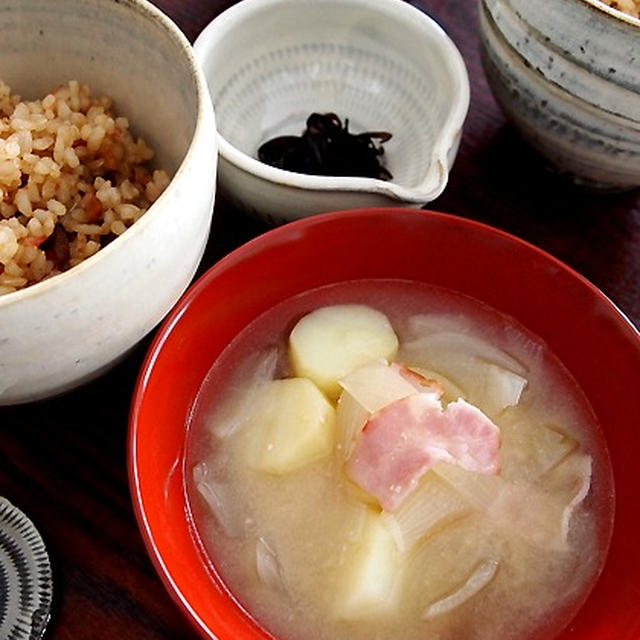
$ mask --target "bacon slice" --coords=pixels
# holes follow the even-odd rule
[[[437,392],[421,392],[394,401],[370,417],[356,441],[351,455],[347,462],[347,473],[352,480],[378,500],[384,509],[392,511],[416,485],[421,476],[439,461],[455,464],[470,471],[488,474],[499,473],[500,430],[479,408],[460,399],[443,409]]]

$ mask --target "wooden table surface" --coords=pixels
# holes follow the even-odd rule
[[[51,557],[54,576],[54,606],[47,637],[62,640],[195,639],[195,635],[165,591],[148,558],[133,516],[127,481],[126,445],[128,409],[136,376],[149,341],[147,337],[124,362],[98,380],[63,397],[21,406],[0,408],[0,493],[29,515],[43,535]],[[471,104],[460,151],[445,193],[429,207],[492,224],[543,248],[583,274],[609,296],[636,325],[640,326],[640,211],[637,192],[609,195],[582,191],[548,172],[543,161],[526,146],[506,123],[489,90],[479,61],[475,0],[424,0],[411,3],[433,16],[453,38],[465,58],[471,81]],[[228,251],[264,230],[219,199],[216,204],[212,237],[201,268],[207,268]],[[234,2],[227,0],[154,0],[181,27],[191,42],[211,19]]]

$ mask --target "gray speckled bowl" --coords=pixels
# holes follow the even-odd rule
[[[640,20],[611,8],[598,0],[547,0],[543,3],[530,0],[479,0],[482,61],[491,87],[505,113],[526,140],[545,156],[552,167],[580,183],[607,189],[628,189],[640,186]]]
[[[166,16],[143,0],[2,0],[0,11],[0,77],[25,99],[42,97],[52,88],[73,78],[89,84],[94,95],[112,95],[117,112],[130,118],[132,132],[143,137],[156,152],[156,162],[174,176],[169,186],[139,221],[99,252],[68,271],[27,288],[0,297],[0,405],[30,401],[62,392],[96,376],[120,358],[161,320],[188,285],[201,259],[209,232],[214,197],[217,160],[214,115],[206,84],[186,38]]]

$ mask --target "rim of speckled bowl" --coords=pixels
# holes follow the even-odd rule
[[[117,0],[120,4],[155,22],[168,35],[169,39],[176,47],[176,51],[186,58],[196,92],[197,112],[194,131],[181,163],[171,177],[168,185],[156,201],[151,204],[143,216],[138,220],[121,235],[113,239],[110,243],[76,265],[65,271],[11,293],[0,295],[0,310],[6,306],[17,303],[26,298],[40,296],[65,285],[71,279],[80,276],[85,270],[90,269],[101,260],[107,259],[111,254],[126,243],[132,241],[134,236],[139,235],[151,222],[154,212],[165,199],[176,181],[184,174],[194,146],[203,126],[204,112],[211,107],[207,84],[190,44],[186,37],[176,24],[163,12],[147,0]]]
[[[600,0],[577,0],[592,7],[596,10],[609,15],[619,21],[625,22],[634,27],[640,27],[640,19],[633,16],[619,9],[613,7]]]
[[[503,33],[489,25],[489,31],[494,39],[491,46],[499,46],[501,53],[515,64],[519,73],[526,76],[535,85],[544,86],[545,90],[557,99],[567,103],[591,117],[602,119],[613,125],[623,128],[631,127],[635,129],[640,129],[640,121],[633,120],[626,116],[611,111],[569,91],[564,87],[535,72],[520,53],[514,49]],[[600,10],[595,5],[596,0],[576,0],[577,2],[593,4],[595,10]],[[640,27],[640,20],[637,21]],[[486,11],[486,2],[484,7]]]
[[[450,171],[448,155],[457,146],[468,111],[470,102],[470,87],[468,73],[463,57],[453,40],[433,18],[403,0],[369,0],[365,2],[358,0],[363,9],[381,13],[401,13],[410,18],[426,32],[430,31],[448,62],[456,96],[452,104],[448,117],[431,154],[431,162],[422,184],[433,175],[438,179],[430,179],[426,188],[404,186],[392,181],[361,177],[338,177],[311,175],[285,170],[270,166],[241,151],[224,138],[218,129],[216,134],[220,156],[233,165],[249,174],[269,182],[303,190],[315,191],[343,191],[381,194],[396,200],[416,204],[425,204],[440,195],[445,189]],[[282,0],[242,0],[215,17],[201,32],[194,42],[195,57],[203,62],[207,47],[212,47],[211,43],[238,26],[247,15],[263,8],[280,4]]]

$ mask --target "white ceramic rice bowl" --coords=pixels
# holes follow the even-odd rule
[[[215,18],[198,37],[193,47],[206,76],[216,112],[220,158],[219,185],[239,207],[275,224],[323,211],[374,206],[421,206],[435,199],[445,187],[457,150],[469,103],[469,84],[466,68],[457,47],[432,19],[402,0],[243,0]],[[366,178],[311,176],[274,168],[256,160],[258,147],[272,137],[287,134],[300,135],[311,112],[334,112],[348,121],[351,132],[388,130],[393,138],[385,144],[384,164],[394,176],[390,181]]]
[[[116,362],[163,318],[189,284],[202,257],[209,232],[214,199],[217,152],[214,116],[206,86],[187,39],[167,17],[143,0],[4,0],[0,13],[0,77],[27,100],[40,98],[57,85],[75,79],[89,84],[93,95],[111,95],[116,112],[129,118],[133,133],[144,138],[157,153],[154,162],[174,176],[168,188],[137,223],[99,252],[69,271],[17,292],[0,296],[0,405],[31,401],[64,392],[94,377]]]

